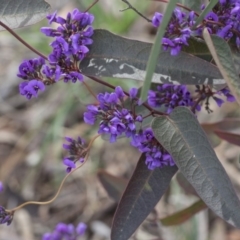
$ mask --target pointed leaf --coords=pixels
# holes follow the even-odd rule
[[[189,207],[174,214],[173,214],[170,216],[160,219],[161,223],[165,226],[169,226],[178,225],[183,223],[188,220],[192,217],[197,213],[207,208],[207,205],[201,200],[198,201]]]
[[[166,7],[166,10],[163,15],[163,18],[157,32],[155,41],[153,45],[152,46],[149,58],[147,62],[146,73],[140,97],[140,102],[145,102],[147,98],[148,92],[150,88],[151,83],[156,67],[158,61],[158,57],[160,53],[162,44],[162,39],[165,33],[165,30],[170,20],[177,1],[178,0],[169,0]]]
[[[90,51],[80,64],[80,69],[83,74],[93,76],[111,77],[140,80],[143,81],[145,76],[147,63],[152,44],[124,38],[113,34],[105,30],[94,30],[93,43],[90,47]],[[213,85],[224,84],[225,82],[220,73],[217,67],[210,63],[199,58],[181,51],[177,56],[171,56],[169,52],[162,51],[159,56],[157,65],[151,82],[159,83],[190,84],[204,84],[202,83]]]
[[[98,178],[110,197],[112,198],[117,202],[119,201],[127,185],[128,181],[127,179],[121,178],[110,174],[104,170],[99,170],[97,174]]]
[[[216,133],[218,137],[224,140],[225,140],[230,143],[234,144],[238,146],[240,146],[240,134],[237,134],[225,131],[217,130],[213,131]]]
[[[162,116],[154,119],[152,123],[152,128],[156,138],[172,156],[179,169],[195,189],[198,194],[207,205],[212,210],[220,217],[232,225],[236,227],[240,228],[240,203],[229,178],[225,170],[219,161],[207,138],[205,133],[198,122],[195,115],[188,109],[184,107],[179,107],[174,109],[170,116]]]
[[[10,28],[18,28],[26,26],[31,25],[41,20],[46,17],[47,14],[50,10],[50,5],[46,2],[43,0],[25,0],[21,1],[17,0],[1,0],[0,3],[0,21],[1,21]],[[5,30],[4,28],[0,26],[0,30]]]
[[[221,73],[227,83],[229,88],[239,104],[240,104],[240,79],[235,67],[233,59],[229,45],[227,44],[225,40],[215,35],[210,35],[206,27],[203,31],[203,36],[205,41],[208,46],[213,58]]]
[[[127,240],[131,236],[152,210],[160,199],[167,189],[172,178],[177,171],[177,167],[175,166],[172,167],[168,166],[163,168],[159,168],[152,171],[148,169],[145,163],[145,157],[146,156],[142,155],[131,178],[125,191],[119,204],[116,212],[114,218],[112,227],[111,240]]]

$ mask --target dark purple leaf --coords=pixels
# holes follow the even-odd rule
[[[205,133],[201,127],[195,115],[186,107],[179,107],[174,109],[172,113],[168,116],[161,116],[154,119],[152,123],[152,128],[156,138],[172,156],[179,169],[195,189],[198,194],[201,198],[213,212],[230,224],[236,227],[240,228],[240,203],[229,178],[225,170],[221,164],[211,146]]]
[[[93,40],[93,44],[89,47],[90,51],[80,64],[80,69],[84,75],[132,79],[143,81],[146,74],[146,68],[152,45],[153,44],[125,38],[113,34],[108,31],[99,29],[94,31]],[[163,51],[160,54],[152,81],[156,83],[193,84],[212,84],[216,85],[225,83],[225,82],[216,66],[204,60],[182,51],[176,56],[171,56],[169,52]]]
[[[127,240],[131,236],[152,210],[163,195],[167,189],[172,178],[177,171],[178,168],[176,166],[170,167],[159,168],[152,171],[148,169],[145,163],[145,157],[146,156],[142,155],[130,180],[116,211],[113,222],[111,236],[111,240]]]

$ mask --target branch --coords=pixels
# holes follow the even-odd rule
[[[3,27],[11,34],[19,41],[29,49],[38,55],[46,60],[48,60],[48,58],[44,55],[31,46],[26,42],[18,35],[15,32],[2,22],[0,20],[0,25]]]
[[[119,11],[121,11],[121,12],[125,11],[129,9],[132,9],[134,11],[140,16],[149,22],[153,22],[151,20],[146,17],[135,8],[127,1],[129,0],[121,0],[129,6],[125,9]]]

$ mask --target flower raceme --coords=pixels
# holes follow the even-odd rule
[[[99,106],[91,105],[87,106],[87,112],[84,113],[84,121],[92,126],[98,118],[100,121],[98,133],[101,134],[105,134],[110,135],[110,143],[115,142],[118,137],[124,134],[128,137],[132,137],[136,132],[136,122],[142,122],[142,116],[133,114],[132,110],[129,110],[123,106],[123,100],[125,95],[121,87],[118,86],[113,93],[107,93],[103,94],[103,93],[98,94],[97,98],[99,102]],[[137,89],[130,89],[130,96],[133,100],[136,97]]]
[[[194,103],[194,102],[190,93],[185,85],[161,84],[163,85],[157,85],[157,89],[156,91],[152,90],[149,91],[148,96],[148,104],[152,107],[157,107],[164,106],[168,109],[166,111],[169,115],[174,108],[178,106],[182,106],[191,107]],[[200,106],[198,106],[199,110]]]
[[[137,148],[141,152],[146,154],[146,164],[151,171],[157,167],[162,167],[166,165],[173,166],[174,162],[172,158],[169,154],[158,142],[155,138],[151,129],[151,128],[142,129],[142,122],[146,117],[135,113],[135,108],[138,104],[137,93],[137,89],[135,88],[130,89],[129,96],[132,105],[127,107],[126,101],[124,101],[125,95],[121,87],[119,86],[111,93],[100,93],[97,97],[99,103],[96,105],[88,105],[87,110],[84,114],[84,121],[91,125],[95,124],[99,119],[99,126],[98,133],[108,135],[111,143],[115,142],[117,138],[124,135],[131,139],[131,145]],[[220,107],[224,101],[223,99],[215,96],[224,95],[230,102],[235,101],[235,99],[227,88],[214,92],[209,86],[196,86],[196,91],[197,95],[193,97],[190,93],[185,85],[161,84],[156,87],[156,90],[149,90],[148,97],[148,105],[154,108],[165,107],[166,114],[170,114],[175,107],[179,106],[194,107],[197,111],[201,110],[201,105],[205,100],[205,105],[208,106],[208,102],[210,98],[213,98]],[[206,107],[207,112],[210,108]],[[200,98],[200,101],[195,101]],[[140,127],[138,126],[140,122]]]
[[[174,165],[173,159],[171,157],[163,148],[157,141],[154,137],[151,129],[150,128],[143,130],[137,128],[136,123],[142,123],[143,117],[140,115],[135,114],[134,109],[137,104],[137,89],[135,88],[130,89],[129,94],[132,104],[130,110],[125,107],[123,102],[125,95],[121,87],[116,87],[114,92],[110,93],[100,93],[97,97],[99,104],[98,106],[93,105],[89,105],[86,112],[84,114],[84,121],[89,124],[93,125],[98,119],[100,120],[98,134],[105,134],[110,136],[110,142],[112,143],[116,141],[118,137],[124,135],[131,139],[131,144],[135,147],[141,152],[146,154],[146,163],[149,169],[153,170],[157,167],[162,167],[166,165]]]
[[[164,36],[162,39],[162,45],[164,50],[170,50],[171,55],[177,55],[181,50],[183,46],[188,46],[188,41],[191,36],[195,37],[202,38],[202,33],[203,27],[207,28],[210,34],[215,34],[227,41],[231,39],[231,38],[235,38],[236,45],[239,49],[240,47],[240,0],[219,0],[218,4],[205,16],[203,23],[196,27],[198,28],[193,28],[196,21],[196,15],[193,11],[187,12],[183,11],[178,8],[174,9],[172,16],[168,25]],[[155,27],[159,27],[161,24],[163,18],[163,14],[156,12],[152,19],[152,25]],[[203,5],[201,9],[204,10],[205,6]]]
[[[76,67],[78,62],[82,60],[88,52],[89,50],[87,46],[93,43],[91,37],[93,34],[93,29],[91,25],[94,20],[94,16],[89,13],[81,12],[77,9],[75,9],[70,13],[68,13],[66,19],[59,16],[58,17],[56,12],[47,16],[50,24],[54,22],[60,25],[55,29],[44,27],[40,31],[49,37],[53,37],[54,41],[49,45],[52,47],[52,51],[48,57],[48,65],[42,57],[29,60],[24,60],[19,67],[19,73],[16,75],[25,81],[19,84],[19,93],[29,99],[38,96],[38,91],[44,91],[46,85],[51,85],[57,82],[61,79],[66,83],[70,81],[74,83],[78,81],[83,82],[83,76]]]

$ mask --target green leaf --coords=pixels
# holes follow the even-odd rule
[[[89,46],[90,50],[89,54],[86,56],[80,64],[80,69],[84,75],[121,78],[129,80],[132,79],[143,81],[146,73],[146,68],[152,44],[124,38],[113,34],[105,30],[95,30],[93,37],[93,44]],[[224,84],[225,82],[221,74],[216,66],[199,58],[181,51],[177,56],[171,56],[170,53],[164,51],[160,53],[154,75],[153,74],[152,82],[157,83],[188,84],[208,84],[213,85]]]
[[[160,219],[161,223],[165,226],[172,226],[181,224],[188,220],[192,217],[197,213],[207,208],[206,204],[201,200],[200,200],[195,203],[187,208],[169,216],[164,218]]]
[[[201,12],[201,8],[202,0],[179,0],[178,2],[182,4],[183,6],[187,7],[193,11],[197,12],[197,13]]]
[[[18,28],[26,26],[31,25],[41,20],[46,17],[47,13],[51,10],[49,4],[43,0],[25,0],[21,1],[17,0],[1,0],[0,3],[0,21],[2,22],[10,28]],[[4,28],[0,26],[0,30],[5,30]]]
[[[148,169],[145,163],[145,157],[146,156],[142,155],[131,178],[125,191],[119,204],[113,220],[111,236],[111,240],[126,240],[130,238],[130,237],[153,209],[157,203],[163,195],[167,189],[172,178],[177,171],[177,167],[175,166],[171,167],[167,166],[163,168],[158,168],[152,171]]]
[[[154,73],[156,68],[157,62],[161,48],[162,43],[162,39],[165,33],[165,30],[172,16],[172,13],[174,9],[177,2],[177,0],[169,0],[165,11],[159,28],[158,29],[154,44],[153,44],[147,64],[146,73],[140,97],[140,102],[145,102],[147,98],[148,92],[149,91],[153,76]]]
[[[207,14],[208,14],[219,1],[220,0],[211,0],[205,8],[200,15],[196,20],[196,22],[193,27],[195,27],[201,23],[206,15]]]
[[[236,40],[232,38],[228,43],[231,50],[232,55],[235,68],[238,74],[240,73],[240,52],[236,45]]]
[[[210,52],[206,44],[203,40],[194,37],[190,37],[188,40],[188,46],[184,45],[181,50],[187,53],[193,54],[193,55],[203,59],[209,62],[212,60],[212,57]]]
[[[153,120],[152,124],[152,128],[156,138],[162,145],[172,156],[179,169],[195,189],[198,194],[211,210],[212,210],[220,217],[233,226],[240,228],[240,203],[229,178],[223,167],[219,161],[207,138],[205,133],[198,122],[195,115],[188,109],[184,107],[179,107],[174,109],[170,116],[161,116]]]
[[[119,201],[127,185],[128,181],[129,180],[120,177],[114,176],[110,174],[104,170],[99,170],[97,174],[98,178],[105,189],[110,197],[114,199],[117,203]]]
[[[226,81],[230,90],[235,97],[238,103],[240,104],[240,80],[237,72],[235,68],[233,59],[229,45],[227,44],[225,40],[215,35],[210,35],[206,27],[203,31],[203,36],[214,59],[222,75]]]

